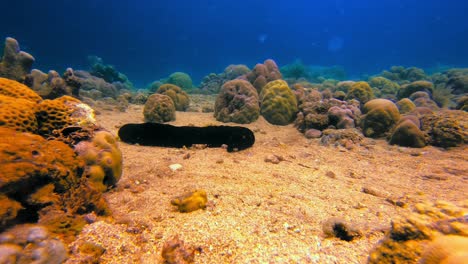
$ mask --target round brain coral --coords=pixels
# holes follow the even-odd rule
[[[402,146],[418,148],[424,147],[426,144],[425,135],[420,129],[420,124],[419,119],[415,116],[409,115],[401,118],[393,130],[389,140],[389,144],[396,144]]]
[[[172,73],[167,80],[166,83],[175,85],[185,90],[189,90],[192,89],[193,85],[192,80],[188,74],[181,72],[174,72],[176,73]]]
[[[106,131],[99,131],[94,134],[92,139],[88,141],[82,141],[75,146],[75,150],[78,154],[79,157],[83,158],[86,164],[84,174],[88,179],[89,184],[96,190],[102,192],[106,191],[108,187],[110,187],[116,184],[120,178],[122,173],[122,155],[120,150],[118,147],[116,139],[112,134]]]
[[[145,104],[143,112],[144,116],[145,122],[151,122],[160,123],[167,122],[175,120],[175,106],[172,100],[169,96],[160,94],[154,94],[149,97]]]
[[[349,89],[345,99],[348,100],[354,99],[358,100],[361,104],[362,105],[366,103],[374,97],[372,89],[367,82],[361,81],[353,83]]]
[[[223,122],[231,122],[244,124],[246,123],[250,123],[258,119],[260,112],[258,95],[256,89],[247,81],[238,79],[226,82],[222,87],[215,103],[215,108],[214,115],[217,120]]]
[[[396,103],[399,110],[401,114],[405,114],[410,112],[414,110],[416,107],[416,106],[411,100],[407,98],[403,98]]]
[[[173,101],[176,109],[178,111],[186,111],[189,106],[189,98],[188,94],[179,87],[175,85],[171,84],[162,84],[158,89],[156,93],[166,95],[170,97]]]
[[[296,98],[294,94],[288,86],[286,82],[282,80],[276,80],[270,82],[264,86],[260,95],[261,105],[261,113],[264,118],[269,122],[276,125],[287,125],[293,121],[298,110]]]
[[[39,135],[48,136],[52,134],[54,130],[60,130],[68,126],[90,126],[95,125],[96,122],[94,118],[94,110],[77,99],[69,96],[64,96],[51,100],[45,100],[38,104],[36,115],[39,126]]]
[[[385,99],[374,99],[364,104],[363,111],[364,115],[361,123],[363,130],[364,135],[368,137],[378,137],[382,136],[391,129],[394,124],[400,119],[400,115],[399,111],[397,107],[392,101]]]
[[[37,107],[36,103],[25,99],[18,99],[8,96],[0,95],[0,126],[8,127],[20,132],[27,132],[36,133],[38,129],[38,123],[35,115],[36,107]]]
[[[25,85],[13,80],[8,79],[0,77],[0,95],[3,95],[15,98],[20,98],[24,99],[29,100],[36,103],[40,102],[42,99],[37,93]]]

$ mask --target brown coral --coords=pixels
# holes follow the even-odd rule
[[[364,105],[363,110],[364,115],[361,124],[363,131],[364,135],[368,137],[381,137],[391,129],[399,119],[400,115],[399,111],[397,107],[392,101],[385,99],[375,99],[368,102]]]
[[[162,84],[158,89],[156,93],[166,95],[170,97],[173,101],[175,107],[177,111],[186,111],[189,106],[189,102],[190,102],[188,94],[179,87],[175,85],[171,84]]]
[[[154,94],[149,97],[145,104],[143,112],[144,116],[145,122],[149,122],[162,123],[175,120],[175,107],[174,103],[170,97],[166,95],[160,94]]]
[[[245,75],[245,79],[249,81],[256,89],[259,94],[264,86],[269,82],[283,78],[281,74],[278,67],[274,61],[270,59],[266,59],[263,64],[257,64],[252,71]]]
[[[258,95],[256,89],[248,82],[244,80],[232,80],[227,82],[223,85],[215,103],[215,108],[214,115],[216,120],[224,122],[246,123],[250,123],[256,120],[259,116],[260,112]]]
[[[24,81],[26,74],[28,74],[32,67],[34,60],[33,56],[23,51],[21,51],[18,43],[14,38],[7,37],[5,41],[5,45],[4,52],[2,59],[0,63],[0,76],[19,81]]]
[[[352,84],[348,91],[345,99],[348,100],[355,99],[359,101],[362,105],[366,103],[374,97],[374,95],[372,89],[367,82],[361,81]]]

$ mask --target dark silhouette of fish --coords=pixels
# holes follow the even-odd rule
[[[204,127],[186,126],[174,126],[166,124],[152,123],[143,123],[139,124],[126,124],[119,129],[118,134],[120,138],[123,142],[148,146],[174,147],[176,148],[189,147],[195,144],[205,144],[209,147],[221,147],[226,144],[228,152],[244,150],[252,146],[256,140],[254,134],[250,129],[239,126],[208,126]]]

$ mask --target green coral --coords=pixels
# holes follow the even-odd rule
[[[426,81],[416,81],[411,83],[403,85],[396,96],[400,99],[410,97],[410,95],[416,92],[424,92],[428,93],[429,97],[431,97],[434,91],[434,86],[432,82]]]
[[[176,109],[178,111],[186,111],[189,106],[190,101],[189,98],[188,94],[179,87],[175,85],[171,84],[162,84],[158,89],[156,93],[166,95],[170,97],[173,101]]]
[[[400,114],[396,105],[392,101],[385,99],[375,99],[368,102],[364,105],[363,110],[364,115],[361,124],[363,131],[364,135],[368,137],[379,137],[385,135],[400,118]]]
[[[276,80],[268,83],[264,86],[262,90],[260,95],[261,105],[261,113],[264,118],[269,122],[276,125],[287,125],[293,121],[298,110],[297,106],[297,102],[296,98],[294,94],[291,90],[286,82],[282,80]]]
[[[372,89],[367,82],[363,81],[359,81],[352,84],[348,91],[348,92],[345,98],[347,100],[355,99],[359,101],[362,105],[366,103],[374,97],[374,95]]]
[[[416,108],[416,106],[411,100],[407,98],[402,98],[404,99],[399,100],[396,104],[401,114],[405,114],[410,112]]]
[[[424,147],[426,144],[425,136],[423,132],[419,128],[420,124],[419,120],[416,116],[410,115],[402,118],[397,124],[390,137],[389,142],[391,144],[396,144],[402,146],[418,148]]]
[[[379,90],[381,94],[386,95],[395,95],[398,91],[400,87],[398,84],[386,78],[379,76],[378,77],[374,77],[369,80],[369,84],[370,86]]]
[[[176,85],[184,90],[191,90],[193,87],[192,79],[191,78],[188,74],[181,72],[174,72],[176,73],[172,73],[166,81],[165,83]]]

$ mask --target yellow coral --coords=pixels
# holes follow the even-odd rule
[[[90,141],[83,141],[78,144],[75,149],[80,157],[83,158],[86,164],[85,171],[85,175],[89,180],[89,184],[96,190],[103,192],[110,186],[114,185],[119,180],[122,173],[122,155],[115,138],[112,134],[106,131],[98,131]]]
[[[3,95],[0,95],[0,126],[8,127],[20,132],[27,132],[36,133],[38,129],[38,123],[35,115],[36,103],[28,100],[19,98],[19,99]]]
[[[262,90],[260,95],[261,105],[261,113],[264,118],[269,122],[276,125],[286,125],[293,121],[298,110],[297,106],[297,102],[296,98],[294,94],[291,90],[286,82],[282,80],[276,80],[268,83],[264,86]]]
[[[206,208],[207,199],[207,195],[205,191],[203,190],[195,190],[197,191],[183,195],[180,197],[176,198],[171,201],[171,204],[177,206],[179,212],[191,212],[199,209],[203,209]]]
[[[13,80],[8,79],[0,77],[0,95],[3,95],[15,98],[20,98],[28,100],[37,103],[41,101],[42,99],[37,93],[25,85]]]
[[[363,81],[358,81],[360,82],[353,83],[348,91],[348,92],[345,99],[348,100],[354,99],[358,100],[361,104],[365,104],[366,103],[374,97],[374,95],[372,89],[367,82]]]
[[[162,84],[157,91],[157,93],[169,96],[173,101],[176,109],[178,111],[184,111],[188,108],[189,104],[189,99],[188,94],[184,91],[178,86],[171,84]]]

